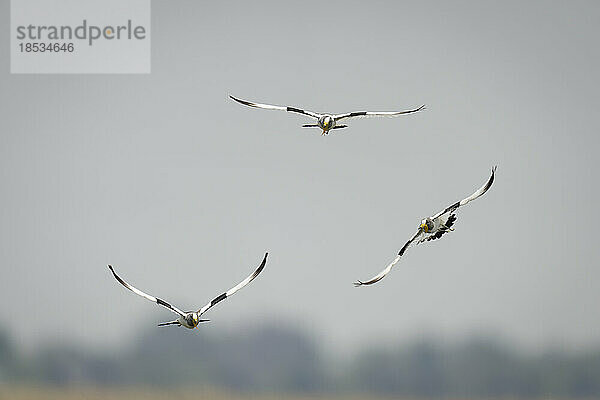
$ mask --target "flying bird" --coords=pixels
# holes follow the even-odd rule
[[[273,110],[278,110],[292,112],[302,114],[314,118],[317,123],[302,125],[302,127],[316,127],[322,129],[322,135],[328,134],[330,130],[346,128],[348,126],[337,123],[345,119],[365,117],[390,117],[417,112],[425,109],[425,104],[415,109],[403,111],[391,112],[380,112],[362,111],[339,114],[334,114],[318,113],[293,107],[272,105],[249,102],[230,95],[229,97],[233,100],[244,105],[252,107]]]
[[[191,329],[196,328],[200,322],[208,322],[209,320],[200,318],[203,314],[218,303],[232,295],[244,287],[257,277],[261,273],[265,266],[267,259],[268,253],[265,253],[263,260],[259,266],[254,272],[241,282],[227,291],[216,297],[197,311],[193,311],[183,312],[178,308],[163,300],[147,294],[124,281],[114,270],[112,266],[108,264],[108,267],[118,282],[131,291],[153,302],[168,309],[174,313],[178,314],[178,318],[174,320],[158,324],[158,326],[167,326],[171,325],[182,326]]]
[[[451,205],[433,216],[423,219],[420,224],[417,231],[411,239],[405,243],[394,260],[382,271],[377,275],[367,281],[358,281],[354,283],[355,287],[373,284],[381,280],[390,272],[392,268],[400,259],[409,246],[415,243],[417,244],[441,238],[445,234],[454,230],[453,226],[457,218],[455,211],[460,207],[465,205],[481,196],[488,191],[494,181],[496,166],[491,168],[491,175],[485,184],[470,196]]]

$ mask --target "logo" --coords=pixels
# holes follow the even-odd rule
[[[78,0],[11,0],[11,73],[150,73],[150,0]]]
[[[119,40],[123,39],[130,40],[134,39],[138,40],[142,40],[146,39],[146,27],[139,25],[133,25],[132,20],[127,20],[127,23],[123,25],[107,25],[102,27],[95,25],[90,25],[85,18],[80,26],[74,27],[68,25],[60,26],[42,26],[38,25],[18,26],[16,28],[18,40],[42,41],[53,40],[69,41],[76,40],[86,40],[88,45],[92,46],[94,41],[99,39],[114,40]]]

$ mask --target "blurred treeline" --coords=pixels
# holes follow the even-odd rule
[[[180,328],[147,329],[136,341],[122,343],[117,351],[109,352],[82,348],[73,344],[49,345],[27,352],[14,346],[14,339],[5,333],[0,334],[0,383],[68,385],[146,385],[167,387],[177,385],[207,385],[237,390],[308,393],[357,392],[424,397],[460,396],[495,397],[600,397],[600,349],[586,352],[550,351],[538,354],[524,352],[501,341],[484,336],[471,337],[459,343],[447,344],[435,339],[421,338],[411,343],[366,346],[362,349],[353,349],[350,355],[338,357],[307,334],[294,328],[273,324],[250,330],[219,332],[209,328],[191,331]]]

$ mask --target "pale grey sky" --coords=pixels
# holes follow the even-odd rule
[[[271,256],[263,275],[234,297],[210,311],[213,327],[242,327],[246,322],[280,318],[313,328],[322,337],[341,346],[372,340],[402,340],[425,329],[456,337],[476,329],[491,329],[531,347],[552,342],[577,347],[600,344],[600,269],[595,228],[598,201],[597,172],[600,51],[598,47],[600,5],[596,2],[299,2],[152,2],[152,73],[148,75],[9,75],[9,0],[1,0],[0,153],[2,279],[0,285],[0,321],[26,345],[58,337],[106,346],[119,342],[172,316],[167,312],[127,292],[112,279],[105,264],[112,263],[128,281],[185,309],[194,308],[246,276],[269,250]],[[411,248],[389,276],[373,287],[353,288],[352,282],[379,273],[416,229],[420,219],[471,193],[487,179],[490,166],[498,163],[497,182],[485,196],[460,210],[455,232],[434,243]],[[349,128],[321,137],[318,131],[299,128],[307,119],[283,113],[246,108],[227,99],[229,94],[252,100],[332,112],[405,109],[427,103],[428,111],[404,117],[352,121]]]

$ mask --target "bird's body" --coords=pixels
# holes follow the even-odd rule
[[[456,219],[456,214],[445,214],[434,219],[428,218],[422,220],[421,222],[422,232],[421,236],[417,242],[418,245],[423,242],[440,238],[444,234],[448,232],[453,230],[452,226]]]
[[[158,326],[182,326],[189,329],[194,329],[202,322],[208,322],[209,320],[199,318],[208,310],[221,301],[232,295],[255,279],[262,271],[266,264],[268,253],[266,253],[259,267],[249,276],[237,285],[216,297],[197,311],[192,311],[184,312],[176,307],[161,299],[145,293],[126,282],[116,273],[111,265],[108,266],[116,280],[129,290],[159,305],[168,309],[178,315],[178,319],[158,324]]]
[[[316,127],[322,129],[322,135],[326,135],[332,130],[346,128],[347,126],[338,123],[340,120],[353,118],[385,116],[390,117],[417,112],[422,110],[426,107],[423,105],[415,109],[403,111],[391,112],[380,112],[362,111],[339,114],[319,113],[294,107],[273,105],[250,102],[230,96],[231,99],[239,103],[250,107],[291,112],[305,115],[310,117],[316,119],[316,123],[303,125],[303,127]]]
[[[200,322],[208,322],[208,320],[201,320],[196,312],[189,312],[182,316],[179,316],[176,320],[159,324],[158,326],[178,325],[189,329],[193,329],[197,327]]]
[[[422,219],[417,231],[411,239],[405,243],[394,260],[382,271],[377,275],[367,281],[360,281],[355,282],[355,286],[371,285],[382,279],[390,272],[392,268],[400,259],[406,250],[412,245],[441,238],[445,234],[454,230],[453,226],[457,219],[455,212],[458,208],[481,196],[488,191],[494,181],[495,175],[496,167],[492,167],[491,175],[487,182],[478,190],[468,197],[451,205],[433,216]]]

